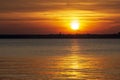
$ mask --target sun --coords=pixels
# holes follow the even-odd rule
[[[78,20],[73,20],[70,25],[72,30],[78,30],[80,26],[80,24]]]

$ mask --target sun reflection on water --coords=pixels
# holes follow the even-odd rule
[[[63,79],[68,79],[72,80],[76,79],[74,80],[82,79],[91,78],[91,80],[92,80],[93,77],[93,80],[97,79],[97,78],[103,76],[100,74],[97,75],[97,77],[95,75],[98,73],[95,72],[101,68],[100,66],[102,65],[99,65],[103,63],[101,63],[101,59],[100,61],[98,56],[98,59],[97,56],[91,56],[87,54],[87,55],[84,54],[79,51],[82,50],[82,47],[81,47],[78,39],[73,39],[71,45],[72,46],[69,46],[70,53],[67,55],[62,56],[58,58],[57,59],[57,66],[56,66],[58,70],[61,70],[57,73],[59,74],[63,77],[65,78]]]
[[[73,42],[70,47],[69,49],[71,53],[70,54],[63,57],[62,55],[61,59],[60,57],[58,63],[57,61],[57,66],[60,70],[61,69],[65,71],[61,72],[61,75],[67,76],[67,78],[73,79],[77,79],[81,78],[82,75],[82,77],[86,75],[83,74],[83,71],[80,71],[91,66],[89,66],[88,58],[83,56],[84,55],[81,55],[79,51],[80,51],[81,48],[80,47],[78,44],[78,40],[77,39],[73,39],[72,42]]]

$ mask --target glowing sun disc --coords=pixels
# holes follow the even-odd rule
[[[71,24],[71,29],[76,30],[78,30],[80,25],[78,21],[74,20],[76,21],[72,21]]]

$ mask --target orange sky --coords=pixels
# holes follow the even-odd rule
[[[119,7],[120,0],[91,0],[93,1],[85,0],[42,0],[3,0],[5,1],[0,1],[0,34],[44,34],[59,33],[59,32],[67,34],[71,34],[75,32],[76,31],[72,30],[70,25],[72,21],[76,20],[79,22],[80,26],[79,30],[77,30],[77,33],[116,33],[120,31],[120,10],[119,12],[120,5]]]

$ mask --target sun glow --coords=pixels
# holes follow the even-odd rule
[[[80,24],[78,20],[73,20],[70,25],[71,25],[71,29],[76,30],[78,30],[80,26]]]

